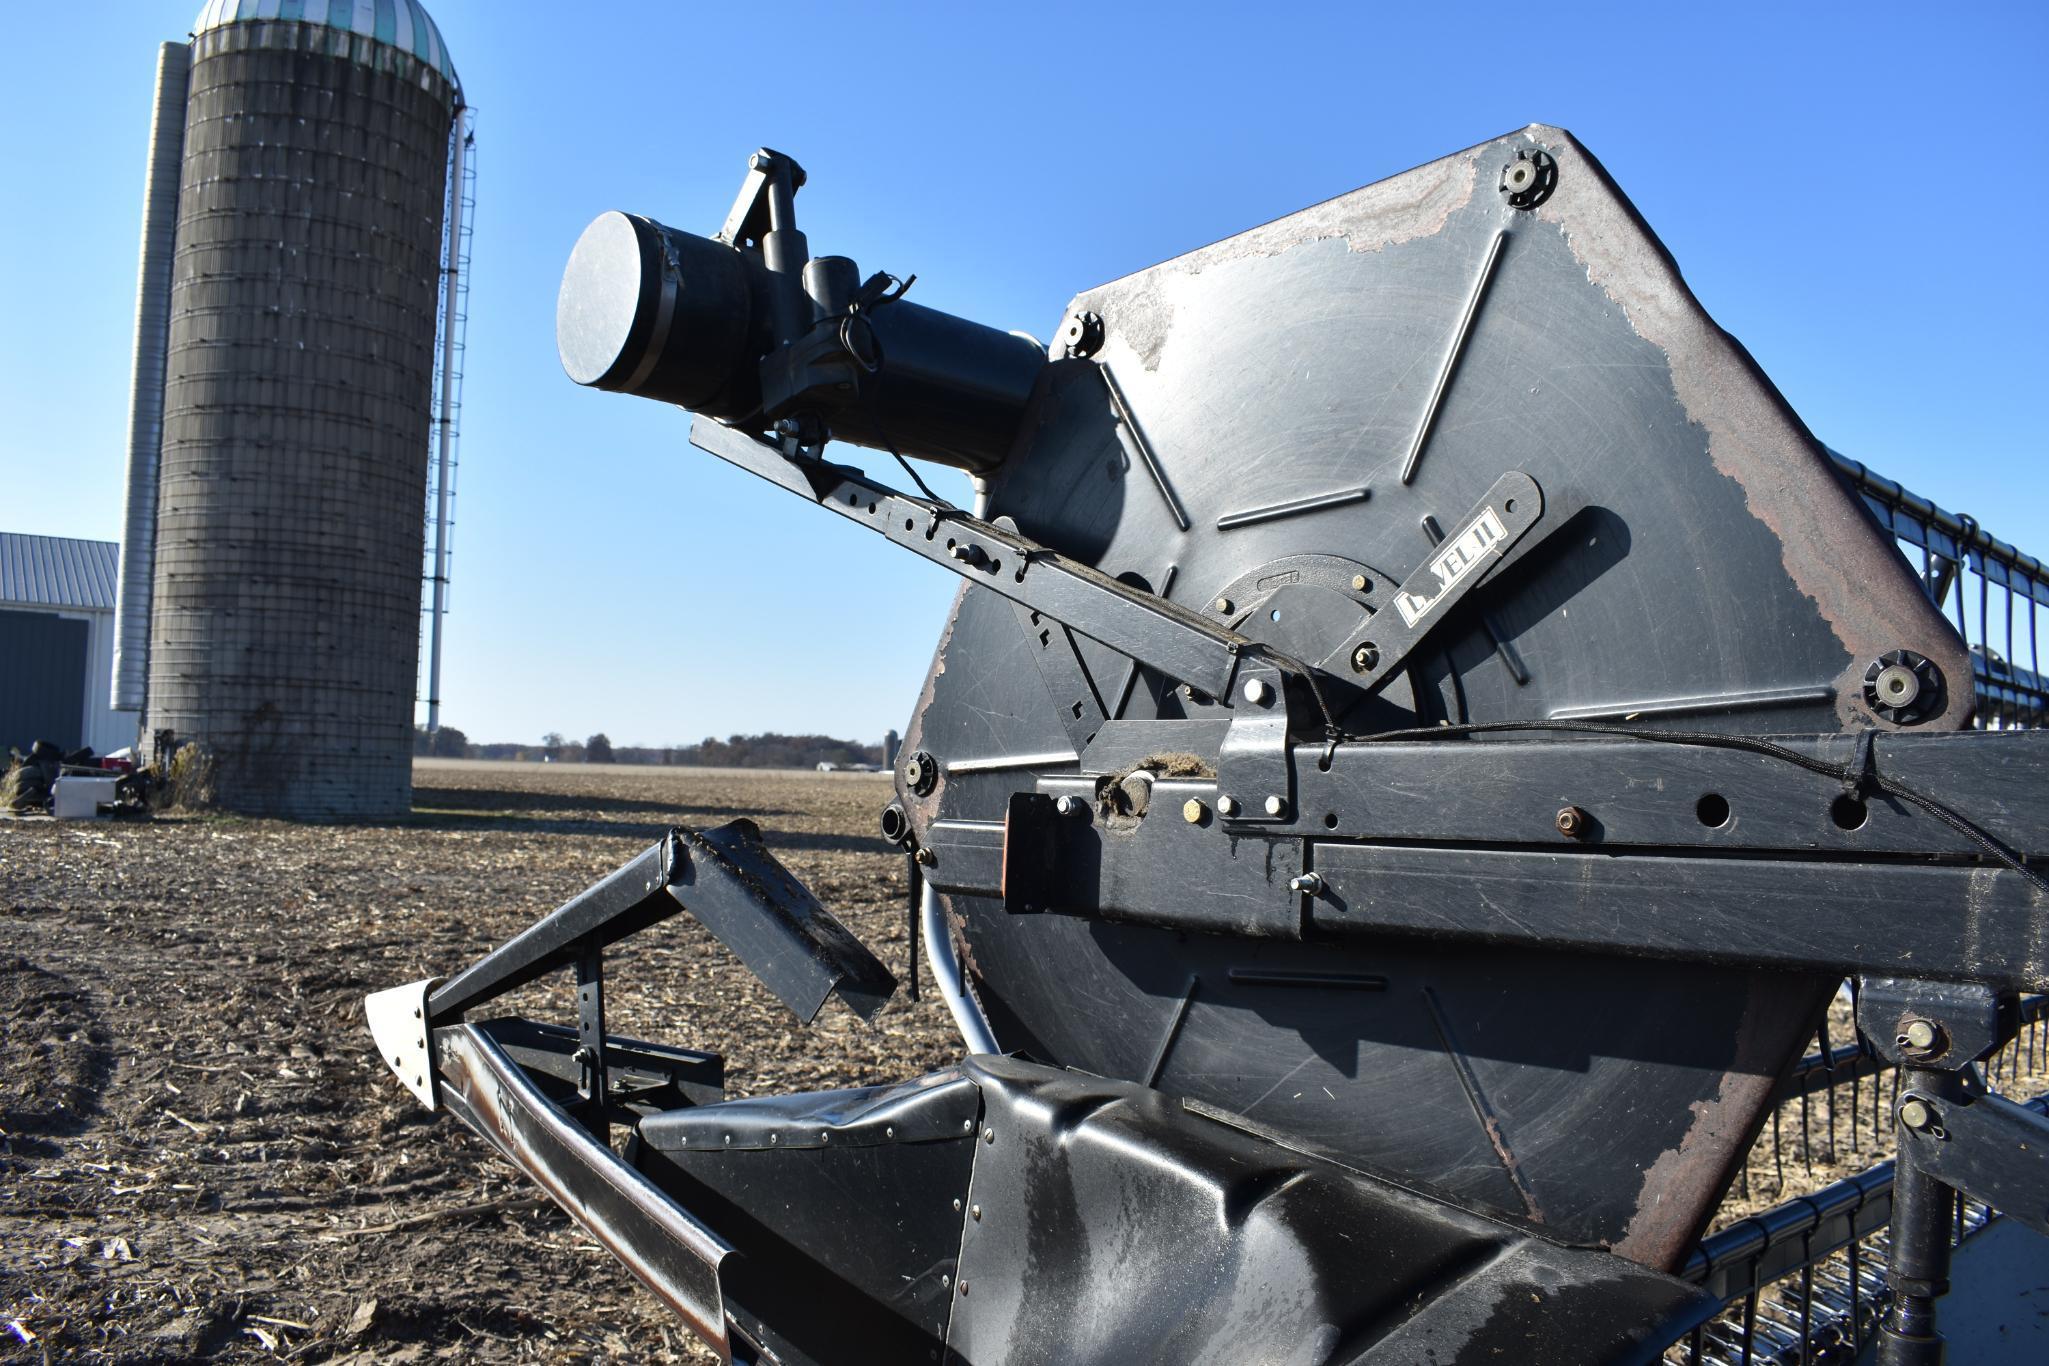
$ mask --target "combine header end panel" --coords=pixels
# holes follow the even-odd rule
[[[833,995],[869,1016],[896,979],[777,863],[751,824],[674,835],[445,984],[375,999],[380,1045],[407,1084],[492,1139],[730,1360],[788,1362],[1650,1362],[1721,1309],[1682,1273],[1842,981],[1859,981],[1862,1026],[1907,1080],[1885,1366],[1924,1360],[1947,1250],[1929,1231],[1955,1194],[2042,1208],[2049,1122],[1988,1092],[1974,1068],[2010,1039],[2017,993],[2049,986],[2049,766],[2034,732],[1959,734],[1989,686],[2004,718],[2036,676],[1960,637],[1898,546],[1908,524],[1813,438],[1740,346],[1713,323],[1627,200],[1569,133],[1535,125],[1073,297],[1049,345],[909,302],[905,280],[811,252],[796,219],[804,168],[764,148],[713,236],[607,213],[579,241],[561,287],[557,341],[572,380],[693,408],[692,443],[962,580],[903,743],[883,836],[907,852],[931,970],[973,1053],[954,1068],[889,1087],[726,1101],[716,1056],[612,1036],[604,1027],[604,949],[688,909],[806,1021]],[[575,1027],[469,1018],[485,1002],[548,971],[576,976]],[[912,460],[970,471],[972,510],[933,497]],[[846,463],[848,446],[887,452],[913,491]]]

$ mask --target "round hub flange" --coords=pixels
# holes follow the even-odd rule
[[[1914,725],[1940,713],[1944,707],[1944,682],[1941,672],[1933,662],[1914,651],[1896,650],[1882,655],[1868,666],[1864,678],[1864,695],[1867,705],[1884,720],[1902,726]]]
[[[1205,614],[1290,659],[1307,662],[1322,658],[1390,599],[1398,581],[1371,567],[1337,556],[1305,554],[1276,560],[1231,580],[1204,605]],[[1403,671],[1372,696],[1332,675],[1321,676],[1320,684],[1339,724],[1353,730],[1381,729],[1413,721],[1415,706],[1410,677]]]

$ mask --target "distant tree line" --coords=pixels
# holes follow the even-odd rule
[[[639,764],[657,766],[706,766],[756,768],[814,768],[823,762],[842,767],[881,764],[882,747],[820,735],[785,735],[772,732],[755,735],[734,735],[722,740],[710,737],[692,745],[656,747],[615,745],[601,732],[581,742],[566,740],[560,733],[548,732],[538,744],[504,742],[474,743],[453,726],[443,725],[434,735],[416,726],[413,751],[416,756],[540,762]]]

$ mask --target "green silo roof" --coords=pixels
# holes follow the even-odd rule
[[[238,22],[277,21],[323,25],[370,38],[407,53],[441,73],[454,87],[461,88],[451,58],[435,23],[417,0],[208,0],[193,27],[194,36]]]

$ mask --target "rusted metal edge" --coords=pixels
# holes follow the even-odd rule
[[[726,1362],[732,1359],[721,1281],[721,1263],[735,1249],[688,1214],[554,1105],[497,1045],[482,1026],[465,1024],[438,1028],[434,1035],[443,1104],[524,1172],[592,1237],[607,1248]]]
[[[1908,565],[1838,475],[1835,461],[1740,342],[1721,328],[1693,294],[1668,251],[1599,161],[1563,129],[1534,123],[1508,140],[1540,145],[1558,161],[1557,191],[1533,213],[1561,233],[1573,256],[1638,334],[1667,355],[1675,395],[1688,418],[1702,427],[1713,466],[1741,487],[1748,511],[1780,541],[1782,566],[1799,591],[1811,599],[1849,658],[1835,684],[1839,718],[1845,730],[1897,728],[1872,714],[1863,702],[1862,675],[1870,660],[1893,649],[1910,649],[1929,657],[1953,680],[1973,677],[1968,649],[1929,598]],[[1967,728],[1975,700],[1971,689],[1951,687],[1944,710],[1921,724],[1932,731]]]

